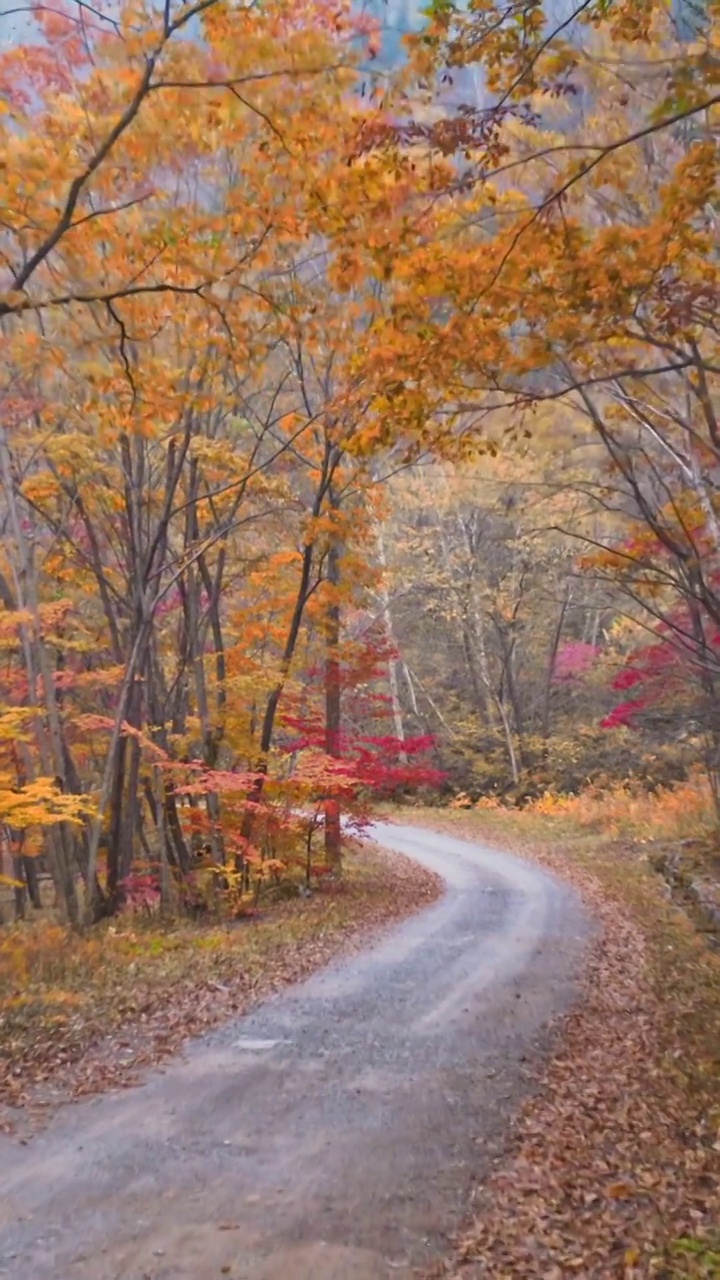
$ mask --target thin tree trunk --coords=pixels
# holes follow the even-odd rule
[[[325,622],[326,626],[325,697],[325,747],[327,755],[339,760],[341,752],[341,672],[339,651],[340,637],[340,607],[339,598],[340,576],[340,548],[337,532],[331,531],[327,559],[327,581],[329,596]],[[342,868],[342,837],[340,804],[336,797],[329,797],[325,805],[325,827],[324,840],[326,865],[338,875]],[[330,506],[333,511],[337,511],[335,496],[331,494]]]
[[[148,610],[138,629],[133,647],[127,662],[104,768],[96,814],[92,825],[89,845],[88,882],[91,887],[88,894],[87,915],[89,923],[99,918],[103,905],[98,896],[99,888],[97,877],[98,858],[103,825],[116,785],[116,777],[123,749],[125,744],[123,734],[134,683],[139,669],[145,666],[152,627],[152,613]]]
[[[168,534],[177,492],[193,434],[192,417],[187,415],[180,445],[173,439],[168,443],[165,486],[161,508],[153,532],[143,539],[143,524],[140,514],[140,499],[145,471],[140,438],[136,438],[134,463],[130,442],[125,438],[121,443],[126,485],[131,589],[133,598],[135,631],[132,647],[127,659],[102,779],[96,815],[90,833],[88,863],[89,887],[87,913],[88,921],[97,920],[103,905],[99,897],[96,872],[103,825],[113,793],[116,773],[122,751],[124,727],[133,699],[133,686],[140,676],[149,672],[155,612],[163,591],[161,580],[166,561]],[[166,585],[167,590],[177,578],[177,574]]]
[[[242,837],[246,842],[250,839],[255,821],[256,809],[262,799],[268,767],[268,754],[272,741],[277,713],[297,646],[306,605],[314,588],[311,584],[311,576],[314,559],[315,545],[313,540],[304,545],[300,578],[286,643],[281,660],[279,677],[266,702],[261,729],[255,780],[249,791],[247,806],[241,830]],[[311,512],[312,520],[317,520],[320,515],[341,455],[339,450],[327,444],[321,477],[315,495]]]
[[[25,918],[26,912],[26,888],[23,873],[23,862],[22,858],[18,856],[14,856],[12,860],[12,869],[14,882],[14,899],[15,919],[19,921]]]
[[[497,697],[496,701],[502,724],[514,786],[518,786],[520,778],[520,774],[517,755],[513,738],[512,728],[503,702],[501,697]]]
[[[201,622],[201,573],[192,562],[187,571],[184,596],[188,656],[194,679],[196,706],[200,723],[202,759],[211,770],[216,762],[219,744],[211,726],[204,657],[204,646],[205,634]],[[204,798],[208,817],[209,839],[214,866],[224,865],[225,855],[221,832],[221,804],[217,792],[209,791]],[[197,513],[197,497],[198,477],[197,462],[193,460],[190,470],[190,504],[188,508],[186,522],[186,550],[190,550],[200,540]]]
[[[571,601],[572,589],[569,582],[566,587],[566,593],[561,607],[548,658],[544,695],[541,732],[545,751],[550,733],[550,723],[552,692],[556,663],[566,615]]]
[[[29,856],[22,856],[22,867],[30,901],[34,909],[38,910],[42,908],[42,904],[36,859]]]
[[[19,514],[10,454],[4,430],[0,425],[0,475],[5,490],[13,538],[19,562],[16,577],[16,595],[18,608],[27,610],[32,616],[32,627],[22,626],[20,630],[29,690],[29,703],[36,711],[35,721],[38,752],[43,775],[64,781],[65,763],[62,734],[51,668],[42,635],[39,607],[39,596],[32,554]],[[47,843],[51,872],[62,911],[74,926],[79,920],[79,908],[73,863],[72,841],[67,825],[61,823],[49,830]],[[37,679],[39,675],[42,683],[46,726],[39,712],[37,701]]]
[[[382,574],[379,591],[383,626],[385,638],[389,653],[387,665],[388,671],[388,685],[390,696],[394,733],[398,742],[404,742],[406,737],[402,712],[394,630],[389,596],[386,579],[387,563],[382,525],[378,520],[376,527],[376,538],[378,550],[378,558]],[[400,762],[407,765],[407,753],[400,749],[399,756]]]

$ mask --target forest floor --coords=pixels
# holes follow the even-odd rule
[[[575,886],[602,929],[591,951],[583,999],[564,1021],[559,1052],[549,1061],[540,1090],[520,1115],[511,1155],[480,1188],[475,1205],[475,1221],[441,1274],[468,1280],[503,1278],[559,1280],[567,1276],[641,1278],[720,1277],[720,956],[709,937],[670,895],[666,883],[653,868],[652,842],[619,842],[559,819],[526,813],[480,810],[403,810],[398,819],[459,837],[487,841],[541,864]]]
[[[60,1104],[71,1099],[134,1083],[141,1070],[173,1055],[184,1041],[236,1016],[281,987],[305,977],[336,956],[365,946],[373,931],[409,915],[436,899],[443,886],[439,877],[405,857],[367,845],[347,851],[343,884],[322,886],[309,897],[263,903],[257,913],[233,922],[168,922],[136,914],[121,916],[81,937],[43,918],[0,928],[0,1132],[30,1133]]]

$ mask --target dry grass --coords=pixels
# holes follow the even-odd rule
[[[710,787],[705,778],[698,775],[681,784],[650,793],[640,785],[629,782],[608,787],[595,786],[570,797],[549,792],[529,808],[530,815],[563,818],[570,828],[591,831],[612,839],[661,840],[706,839],[716,830],[716,820]],[[480,808],[499,808],[491,802],[479,803]]]

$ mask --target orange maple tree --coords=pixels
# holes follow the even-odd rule
[[[119,904],[134,857],[149,850],[181,878],[192,869],[197,805],[204,809],[218,862],[225,858],[221,794],[226,764],[248,776],[243,833],[247,844],[269,765],[277,712],[308,627],[317,625],[307,607],[333,569],[339,508],[351,506],[342,594],[354,590],[349,570],[353,531],[362,542],[362,509],[370,462],[401,438],[411,453],[423,449],[427,416],[416,397],[398,395],[392,424],[382,411],[382,388],[397,377],[381,360],[355,362],[359,333],[364,353],[387,349],[387,302],[378,255],[406,251],[424,235],[436,179],[433,169],[380,155],[357,158],[361,127],[378,108],[355,97],[358,62],[372,44],[373,28],[343,5],[278,3],[244,9],[203,3],[163,14],[129,5],[112,19],[67,8],[37,15],[38,39],[2,54],[0,77],[8,107],[2,122],[5,222],[2,308],[7,342],[0,392],[4,413],[0,451],[11,533],[4,552],[5,608],[26,617],[27,646],[13,658],[40,710],[29,750],[54,780],[53,804],[91,816],[79,829],[54,824],[63,848],[46,845],[57,893],[74,919],[80,912],[72,877],[81,875],[85,913],[94,918]],[[218,772],[218,783],[188,806],[161,760]],[[69,601],[59,638],[42,631],[41,613],[59,594]]]

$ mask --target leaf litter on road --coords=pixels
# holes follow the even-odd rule
[[[23,1131],[43,1120],[51,1108],[67,1100],[135,1083],[140,1071],[168,1059],[188,1040],[242,1013],[277,989],[305,977],[335,958],[366,945],[373,932],[431,903],[441,891],[443,881],[405,857],[365,845],[348,853],[346,880],[332,889],[267,908],[255,919],[234,924],[150,926],[119,922],[88,939],[57,930],[52,940],[52,952],[32,967],[23,1005],[13,1003],[12,979],[0,969],[0,1075],[0,1129]],[[52,966],[62,970],[67,989],[51,988],[45,979]]]
[[[720,963],[684,916],[671,906],[642,859],[602,842],[578,855],[570,840],[547,842],[547,828],[486,824],[483,816],[424,812],[417,820],[471,839],[481,837],[540,862],[576,885],[602,929],[590,952],[579,1005],[558,1025],[555,1051],[540,1078],[538,1090],[517,1119],[509,1152],[476,1193],[473,1224],[440,1274],[459,1280],[558,1280],[574,1276],[597,1280],[677,1280],[681,1277],[720,1277],[720,1083],[716,1053],[720,996]]]

